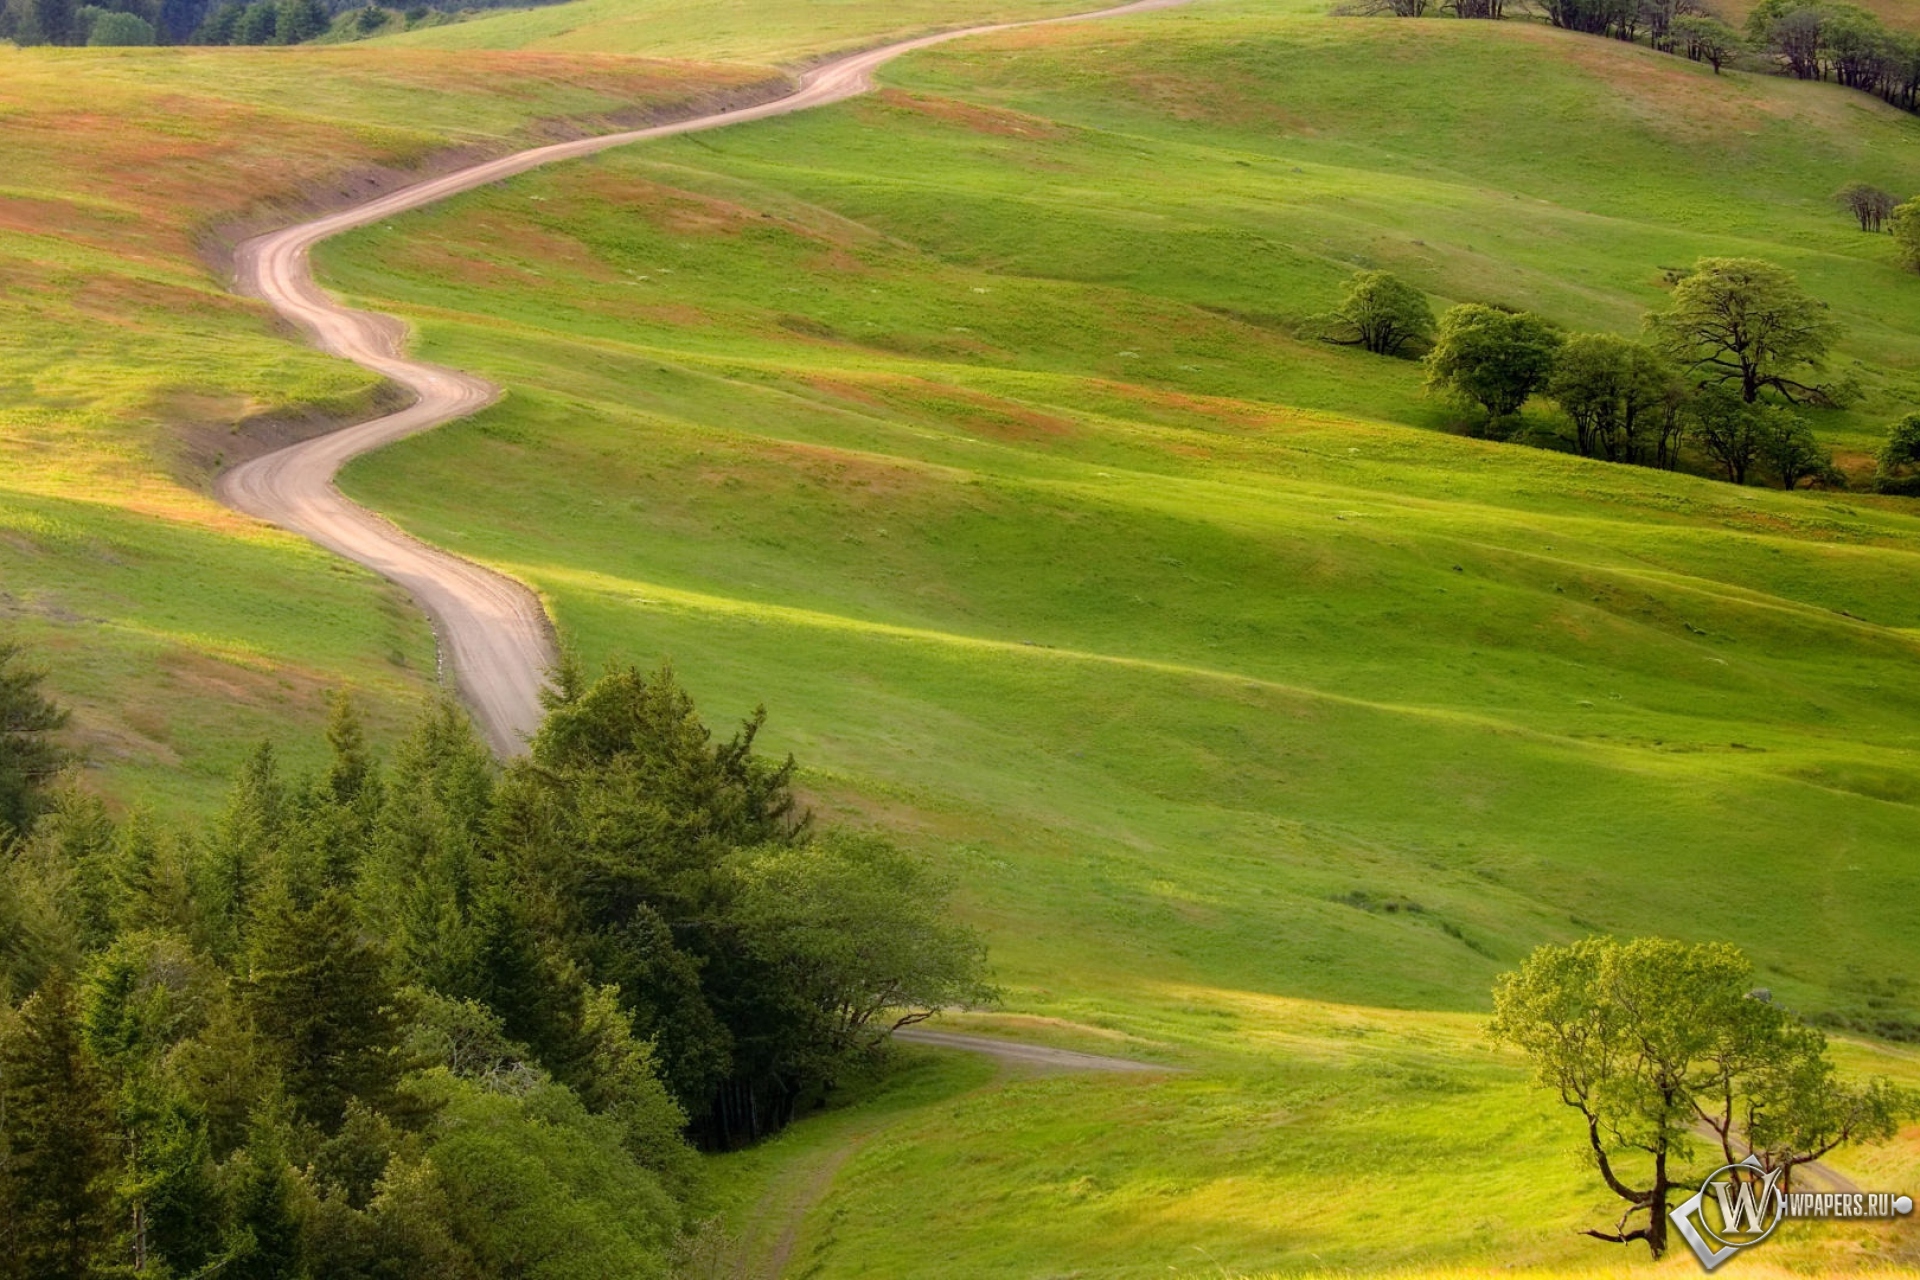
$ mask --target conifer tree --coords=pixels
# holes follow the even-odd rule
[[[93,1274],[95,1254],[108,1227],[115,1159],[113,1119],[105,1083],[81,1040],[78,1001],[67,974],[57,971],[24,1003],[0,1053],[0,1102],[4,1102],[6,1159],[3,1196],[12,1228],[12,1251],[25,1273],[37,1280],[85,1280]]]
[[[39,690],[45,672],[21,664],[19,645],[0,642],[0,840],[6,832],[23,833],[45,805],[45,788],[68,758],[51,736],[67,722],[67,713],[47,699]],[[59,43],[59,36],[48,34],[49,41]]]
[[[251,938],[244,1001],[260,1032],[275,1049],[287,1096],[296,1117],[330,1133],[341,1125],[349,1099],[357,1098],[377,1109],[388,1106],[403,1065],[399,1050],[401,1030],[384,951],[363,933],[346,894],[330,888],[305,908],[283,891],[275,890],[264,904]]]
[[[242,951],[254,900],[263,886],[286,819],[286,796],[271,745],[263,742],[247,760],[200,859],[200,897],[205,914],[208,947],[222,959],[235,957]]]

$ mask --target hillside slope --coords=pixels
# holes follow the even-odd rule
[[[1793,1004],[1846,1018],[1872,1002],[1904,1010],[1920,944],[1909,910],[1920,816],[1917,520],[1900,502],[1745,489],[1445,434],[1454,414],[1420,395],[1417,368],[1295,338],[1356,265],[1391,265],[1439,297],[1529,305],[1570,326],[1631,330],[1672,271],[1707,253],[1756,253],[1791,265],[1851,328],[1843,357],[1869,395],[1820,429],[1857,455],[1916,393],[1917,284],[1827,203],[1848,177],[1920,189],[1915,121],[1840,90],[1709,72],[1644,50],[1517,25],[1343,21],[1212,3],[1120,26],[1018,32],[919,56],[890,73],[891,91],[825,113],[617,155],[519,181],[326,249],[324,278],[419,325],[424,354],[495,377],[511,394],[482,417],[358,463],[345,485],[413,530],[533,582],[585,658],[666,656],[715,711],[765,702],[823,810],[892,830],[953,869],[993,943],[1015,1030],[1087,1048],[1167,1055],[1196,1069],[1174,1080],[932,1080],[927,1104],[855,1148],[799,1236],[795,1266],[822,1275],[1091,1271],[1147,1275],[1171,1268],[1617,1262],[1566,1233],[1605,1211],[1566,1156],[1567,1131],[1477,1031],[1490,979],[1535,943],[1601,929],[1737,940]],[[1441,1241],[1414,1207],[1471,1177],[1507,1208]],[[1826,1232],[1775,1255],[1814,1263],[1853,1238]],[[1911,1176],[1914,1147],[1867,1157],[1882,1179]],[[1304,1211],[1305,1196],[1328,1183],[1376,1191]]]

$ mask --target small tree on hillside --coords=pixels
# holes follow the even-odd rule
[[[1759,259],[1701,259],[1690,274],[1675,287],[1668,309],[1647,315],[1646,326],[1671,356],[1710,385],[1731,385],[1749,405],[1757,401],[1762,390],[1772,390],[1792,401],[1834,402],[1840,393],[1834,388],[1799,380],[1820,370],[1841,329],[1822,303],[1803,292],[1792,273]]]
[[[69,758],[51,736],[66,724],[69,715],[39,692],[45,672],[23,665],[18,644],[0,642],[0,842],[10,833],[23,832],[47,804],[45,788]]]
[[[1903,265],[1912,270],[1920,271],[1920,197],[1897,206],[1890,214],[1888,221]]]
[[[1545,320],[1531,314],[1510,312],[1478,304],[1464,304],[1450,309],[1441,319],[1433,347],[1426,357],[1427,386],[1486,409],[1489,427],[1520,408],[1549,378],[1563,339]]]
[[[1707,62],[1718,75],[1726,63],[1732,60],[1745,45],[1736,29],[1711,15],[1695,13],[1677,16],[1671,25],[1670,41],[1691,60]]]
[[[6,1246],[11,1259],[37,1280],[91,1280],[102,1239],[107,1235],[114,1168],[113,1119],[105,1081],[82,1041],[76,992],[66,974],[57,971],[22,1006],[15,1024],[0,1041],[0,1149],[6,1152],[0,1167],[0,1222],[7,1224]]]
[[[1559,403],[1576,427],[1576,449],[1584,456],[1637,464],[1668,465],[1670,407],[1677,408],[1677,371],[1655,349],[1613,334],[1581,334],[1570,339],[1561,350],[1546,391]]]
[[[1827,8],[1802,0],[1763,0],[1750,13],[1747,21],[1748,33],[1755,45],[1777,57],[1796,78],[1805,80],[1822,78],[1823,29],[1828,15]]]
[[[1824,1036],[1753,993],[1753,966],[1729,944],[1592,938],[1568,946],[1542,946],[1495,985],[1493,1036],[1526,1052],[1537,1084],[1553,1091],[1582,1119],[1588,1151],[1605,1185],[1627,1206],[1614,1230],[1584,1233],[1612,1243],[1644,1241],[1657,1259],[1668,1246],[1668,1202],[1683,1180],[1701,1128],[1714,1135],[1713,1164],[1732,1163],[1750,1153],[1790,1182],[1793,1170],[1848,1142],[1884,1140],[1914,1108],[1914,1099],[1880,1079],[1860,1086],[1839,1080],[1827,1055]]]
[[[1884,489],[1907,490],[1907,478],[1915,469],[1920,468],[1920,413],[1909,413],[1893,426],[1877,455],[1878,469],[1876,485]]]
[[[1843,186],[1834,196],[1835,202],[1852,215],[1864,232],[1880,232],[1899,202],[1890,193],[1864,182],[1854,181]]]
[[[1736,484],[1745,484],[1747,474],[1759,454],[1766,423],[1760,408],[1746,403],[1729,388],[1709,387],[1701,390],[1688,407],[1689,434],[1704,452],[1722,467],[1728,480]]]
[[[1759,457],[1779,478],[1784,489],[1793,490],[1803,478],[1831,475],[1833,471],[1831,451],[1820,444],[1804,419],[1790,410],[1775,406],[1768,406],[1763,410],[1758,452]]]
[[[1424,294],[1386,271],[1360,271],[1346,282],[1344,299],[1329,318],[1324,337],[1336,343],[1361,346],[1374,354],[1399,355],[1408,344],[1429,340],[1434,330],[1434,316]]]

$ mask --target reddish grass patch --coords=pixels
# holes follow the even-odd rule
[[[885,89],[874,96],[880,107],[899,113],[922,117],[990,136],[1030,138],[1051,138],[1064,131],[1062,126],[1042,118],[1012,111],[928,95],[911,93],[896,89]]]

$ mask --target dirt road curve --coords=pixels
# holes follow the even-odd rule
[[[1179,1074],[1180,1068],[1126,1059],[1045,1047],[994,1038],[908,1027],[892,1033],[895,1040],[907,1043],[979,1053],[1011,1065],[1075,1071]]]
[[[332,483],[340,467],[358,455],[475,412],[498,396],[498,388],[480,378],[406,358],[404,327],[390,317],[350,310],[333,301],[311,278],[307,254],[313,245],[330,237],[541,166],[622,145],[777,116],[837,102],[870,90],[875,68],[904,53],[962,37],[1017,27],[1110,17],[1171,7],[1183,0],[1144,1],[1066,18],[976,27],[912,39],[839,58],[809,71],[791,94],[773,101],[669,124],[530,149],[417,184],[364,204],[246,242],[236,253],[236,287],[263,299],[308,334],[318,347],[380,373],[414,394],[409,408],[250,460],[220,476],[215,494],[229,506],[287,528],[406,587],[429,614],[460,692],[497,752],[516,754],[541,719],[539,696],[554,657],[553,636],[543,608],[530,590],[515,581],[402,534],[388,522],[345,499]]]

